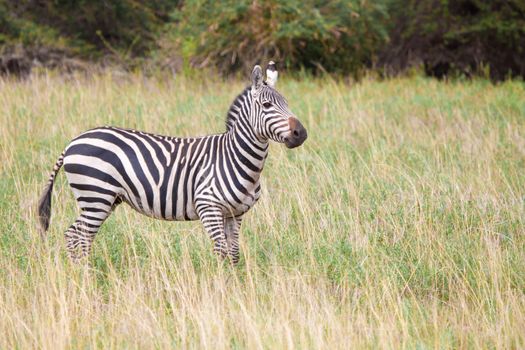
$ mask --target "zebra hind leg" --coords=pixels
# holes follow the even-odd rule
[[[107,212],[103,210],[94,212],[92,211],[82,210],[81,214],[65,233],[66,246],[68,254],[72,261],[78,262],[90,254],[91,249],[94,238],[100,227],[110,214],[111,212]]]

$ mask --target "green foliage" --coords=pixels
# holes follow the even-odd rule
[[[105,53],[111,53],[115,56],[122,59],[137,56],[144,56],[155,46],[156,32],[167,18],[166,14],[179,4],[179,0],[165,0],[145,1],[123,0],[108,1],[98,0],[89,1],[83,0],[63,0],[35,2],[30,0],[0,0],[0,44],[22,44],[26,46],[38,46],[57,47],[57,43],[64,43],[58,47],[68,48],[70,52],[86,57],[97,57]]]
[[[405,2],[396,0],[391,7],[394,26],[390,29],[391,44],[383,53],[382,63],[398,71],[418,61],[424,63],[427,74],[442,77],[448,75],[483,73],[496,80],[501,80],[509,76],[518,76],[525,77],[525,61],[523,57],[525,53],[525,2],[515,0],[495,0],[491,1],[477,0],[425,0]]]
[[[0,45],[4,45],[17,43],[25,45],[52,45],[59,38],[57,31],[52,28],[43,25],[39,25],[32,21],[25,18],[21,18],[15,15],[13,10],[17,8],[13,8],[8,0],[0,0]]]
[[[27,56],[24,62],[14,62],[13,67],[29,66],[36,55],[42,63],[42,51],[97,61],[112,61],[129,68],[138,66],[176,69],[212,67],[225,74],[248,70],[256,63],[262,63],[272,59],[288,69],[359,76],[363,70],[378,67],[389,73],[407,72],[423,65],[427,74],[437,77],[478,74],[500,80],[510,77],[525,77],[525,3],[521,0],[378,0],[339,0],[327,2],[315,0],[226,1],[194,0],[116,0],[112,1],[98,0],[0,0],[0,71],[10,71],[5,66],[5,57],[15,51],[11,47],[24,47],[15,56]]]
[[[190,0],[179,10],[173,13],[174,22],[169,25],[164,36],[165,40],[174,42],[184,57],[197,67],[212,66],[218,67],[222,72],[230,72],[238,69],[251,67],[255,62],[265,62],[269,59],[274,59],[291,68],[304,68],[345,74],[354,73],[371,64],[374,59],[378,46],[385,42],[387,35],[383,21],[387,16],[385,2],[351,1],[339,1],[327,2],[294,0],[290,1],[276,0],[261,2],[245,0],[241,1],[228,0],[223,2]]]

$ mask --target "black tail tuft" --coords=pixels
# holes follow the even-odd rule
[[[42,236],[44,236],[45,232],[48,230],[50,221],[51,211],[51,200],[52,196],[53,182],[50,182],[46,187],[39,201],[38,208],[39,223],[40,225],[39,229]]]
[[[51,214],[51,206],[52,192],[55,178],[58,172],[63,164],[64,156],[65,152],[62,152],[55,165],[42,195],[39,201],[38,208],[39,226],[39,230],[43,239],[45,233],[49,227],[50,220]]]

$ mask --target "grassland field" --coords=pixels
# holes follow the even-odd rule
[[[45,241],[40,240],[36,224],[36,204],[58,155],[73,137],[91,127],[109,124],[180,137],[224,132],[224,117],[231,102],[248,82],[184,78],[147,78],[139,75],[117,76],[108,73],[87,78],[44,73],[23,81],[1,79],[0,87],[0,349],[173,348],[226,349],[348,349],[361,348],[412,349],[525,348],[525,83],[515,81],[494,85],[484,80],[440,82],[419,77],[379,81],[369,77],[358,83],[345,83],[327,79],[280,79],[278,87],[310,134],[304,146],[291,150],[273,143],[262,177],[263,196],[244,221],[241,234],[241,263],[234,267],[216,260],[210,241],[199,222],[168,222],[149,219],[121,204],[97,234],[89,264],[73,265],[66,257],[63,233],[76,217],[77,205],[61,171],[54,190],[51,226]]]

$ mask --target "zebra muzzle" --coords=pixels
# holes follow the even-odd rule
[[[296,117],[291,117],[288,119],[290,127],[290,134],[286,137],[284,142],[287,148],[291,149],[302,145],[307,138],[307,131]]]

